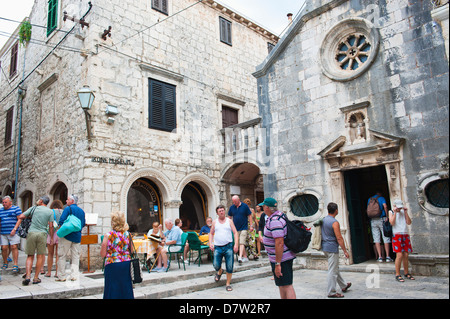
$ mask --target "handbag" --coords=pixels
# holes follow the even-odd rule
[[[71,233],[81,231],[81,223],[80,219],[73,215],[69,205],[70,213],[66,219],[57,232],[57,236],[61,238],[65,237],[66,236]]]
[[[130,271],[131,277],[133,284],[140,283],[143,281],[142,276],[139,258],[138,258],[131,235],[129,234],[130,245],[129,247],[131,260],[130,267]],[[131,245],[133,245],[134,251],[134,255],[131,251]]]
[[[29,217],[24,219],[19,226],[16,233],[17,233],[18,236],[22,238],[26,238],[31,224],[33,214],[37,207],[38,206],[34,206]]]
[[[392,226],[389,221],[389,219],[386,219],[383,223],[383,233],[385,237],[392,237],[393,233],[392,232]]]

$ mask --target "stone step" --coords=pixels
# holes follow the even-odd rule
[[[180,270],[175,271],[171,270],[166,273],[158,273],[158,276],[154,273],[148,274],[144,272],[144,279],[142,283],[134,285],[134,297],[137,299],[157,299],[166,298],[182,294],[213,288],[220,286],[225,286],[226,280],[225,273],[217,284],[214,280],[215,271],[210,263],[199,266],[193,265],[187,266],[186,271]],[[234,283],[265,277],[271,275],[271,267],[270,269],[268,258],[262,258],[258,261],[250,261],[239,265],[235,263],[234,271],[232,281]],[[100,294],[87,294],[74,299],[103,299],[103,292]],[[295,265],[293,269],[301,269],[302,265]],[[103,275],[101,279],[103,283]]]

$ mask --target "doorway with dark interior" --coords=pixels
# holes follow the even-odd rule
[[[353,262],[356,264],[377,258],[376,257],[371,231],[370,222],[366,212],[368,199],[376,194],[377,190],[381,191],[382,195],[385,199],[389,210],[390,206],[389,189],[386,171],[384,164],[379,166],[349,170],[344,172],[346,199],[349,216],[348,216],[350,231]],[[392,245],[390,245],[390,254],[392,258]]]

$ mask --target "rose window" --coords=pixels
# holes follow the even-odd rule
[[[343,70],[355,70],[362,66],[368,59],[370,52],[371,46],[365,35],[359,34],[357,35],[352,35],[345,39],[338,47],[336,56],[336,60],[339,66]]]
[[[336,81],[350,81],[360,76],[366,72],[374,62],[376,58],[380,41],[380,36],[378,31],[369,21],[359,18],[352,18],[343,20],[330,29],[323,40],[320,50],[320,60],[323,72],[329,78]]]

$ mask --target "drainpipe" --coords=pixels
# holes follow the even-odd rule
[[[18,93],[18,98],[19,110],[18,108],[19,116],[19,123],[18,142],[17,146],[16,165],[15,174],[14,197],[14,202],[17,206],[18,202],[18,196],[17,192],[18,186],[19,171],[20,157],[21,147],[22,119],[22,115],[23,101],[25,94],[26,90],[19,86]],[[26,51],[25,49],[24,56],[23,74],[23,78],[24,80],[25,74],[25,61]],[[21,85],[22,84],[24,83],[23,79]]]

